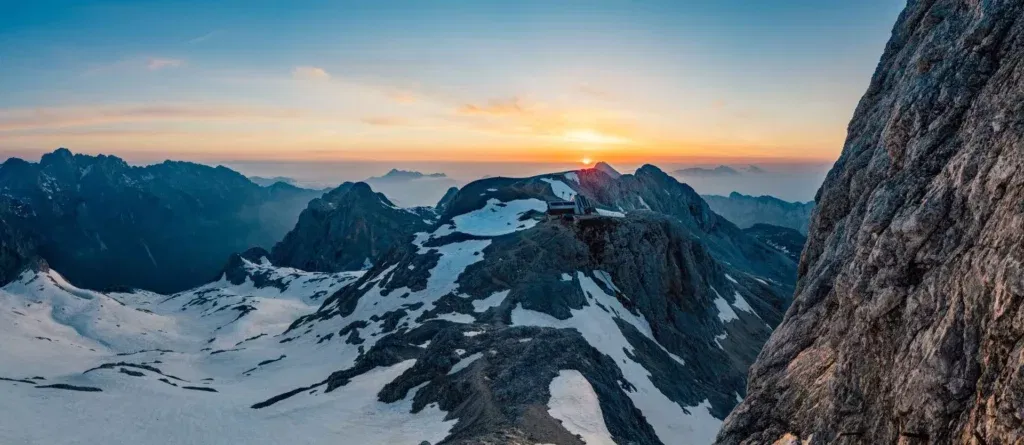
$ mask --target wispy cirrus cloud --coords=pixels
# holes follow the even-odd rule
[[[167,104],[165,105],[121,105],[10,109],[0,110],[0,132],[15,132],[142,122],[232,120],[267,120],[290,119],[305,117],[306,113],[297,110],[270,108],[200,104]]]
[[[146,65],[147,69],[154,71],[170,68],[178,68],[184,66],[186,62],[184,59],[166,58],[158,58],[154,57],[147,60]]]
[[[464,104],[457,108],[456,112],[461,115],[472,116],[496,116],[521,115],[529,113],[528,107],[523,98],[516,96],[516,97],[492,99],[483,104]]]
[[[215,30],[188,40],[186,43],[192,45],[198,44],[210,39],[220,32]]]
[[[315,80],[320,81],[329,80],[332,76],[324,69],[319,67],[309,66],[297,66],[292,71],[292,77],[296,79],[305,80]]]
[[[480,104],[469,103],[458,106],[449,120],[477,130],[501,134],[534,136],[557,139],[568,142],[606,145],[611,144],[628,144],[633,142],[634,124],[631,117],[623,113],[612,110],[584,108],[549,104],[528,99],[522,96],[492,99]]]
[[[368,117],[361,119],[361,122],[369,125],[378,126],[410,126],[414,123],[410,119],[402,117],[386,116],[376,116],[374,117]]]

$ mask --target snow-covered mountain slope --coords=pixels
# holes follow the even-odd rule
[[[454,422],[444,420],[445,414],[435,407],[411,413],[411,400],[381,403],[376,392],[415,363],[410,360],[367,372],[328,395],[310,396],[299,403],[256,411],[249,406],[304,381],[320,378],[351,363],[357,351],[338,342],[320,342],[313,335],[290,339],[280,335],[297,316],[315,311],[319,300],[351,283],[362,273],[320,274],[277,268],[243,259],[246,278],[234,284],[228,278],[170,297],[147,292],[106,294],[73,287],[55,271],[27,272],[0,291],[0,382],[0,443],[136,443],[140,444],[199,443],[327,443],[344,438],[352,443],[413,443],[441,441]],[[61,419],[61,428],[53,428],[54,418]]]
[[[747,368],[785,311],[792,282],[785,282],[786,258],[767,249],[762,255],[778,263],[752,267],[733,258],[757,247],[693,203],[671,204],[687,190],[669,182],[655,193],[635,193],[643,182],[630,174],[615,179],[597,170],[521,179],[493,178],[468,185],[452,197],[439,221],[390,248],[366,272],[316,273],[273,266],[258,248],[232,258],[218,281],[170,296],[146,292],[101,293],[75,288],[54,271],[27,272],[0,290],[0,412],[0,443],[149,443],[584,444],[710,444],[722,420],[743,395]],[[545,202],[577,193],[590,195],[606,215],[571,221],[545,216]],[[53,429],[53,418],[71,419]]]

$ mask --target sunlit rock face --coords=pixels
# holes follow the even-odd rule
[[[947,443],[1000,444],[1024,441],[1024,373],[1024,204],[1024,131],[1020,104],[1024,103],[1024,1],[970,2],[964,1],[911,1],[901,15],[868,90],[855,111],[844,150],[818,194],[794,303],[751,369],[747,399],[728,417],[717,443]]]

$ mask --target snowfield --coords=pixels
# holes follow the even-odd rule
[[[0,444],[94,444],[299,443],[437,443],[445,438],[454,422],[434,405],[412,414],[412,390],[404,400],[390,404],[377,401],[378,391],[415,363],[415,359],[362,374],[334,392],[309,395],[256,411],[249,406],[295,387],[297,383],[319,380],[350,363],[357,353],[348,345],[301,338],[283,343],[281,333],[299,316],[316,311],[319,299],[355,281],[362,273],[318,274],[245,262],[250,271],[265,273],[282,287],[256,286],[249,278],[237,286],[224,279],[171,297],[147,292],[105,294],[76,288],[55,272],[26,273],[0,290],[0,379],[0,438]],[[80,389],[41,388],[55,383]],[[54,428],[54,419],[60,419],[64,427]]]
[[[172,296],[146,292],[102,293],[76,288],[54,271],[27,272],[0,291],[0,444],[210,444],[233,443],[260,444],[437,444],[453,433],[460,420],[431,401],[413,413],[413,400],[429,383],[479,374],[491,360],[487,350],[456,349],[447,368],[387,403],[381,402],[384,388],[417,368],[417,360],[402,356],[391,365],[368,367],[328,392],[327,380],[340,371],[353,369],[374,346],[387,345],[391,335],[441,323],[461,324],[458,338],[480,340],[498,329],[524,326],[576,330],[595,351],[608,356],[624,377],[621,389],[664,444],[711,444],[722,421],[712,416],[708,400],[686,407],[660,391],[643,360],[654,360],[677,372],[690,365],[658,343],[647,318],[623,306],[631,300],[616,285],[614,276],[599,270],[553,273],[552,282],[579,289],[587,303],[566,319],[523,308],[507,287],[470,299],[458,278],[484,259],[492,238],[535,227],[538,221],[523,215],[547,209],[540,198],[503,202],[491,198],[483,208],[455,217],[429,232],[415,234],[407,262],[373,265],[363,272],[315,273],[271,266],[270,262],[241,259],[242,277],[226,274],[217,281]],[[547,412],[589,445],[614,444],[596,389],[579,370],[563,369],[550,382]],[[713,301],[723,325],[738,318],[736,311],[755,313],[738,291],[731,302],[720,296]],[[556,195],[568,200],[575,192],[563,180],[544,178]],[[394,280],[402,273],[426,275],[414,284]],[[419,338],[414,344],[426,350],[432,340]],[[435,345],[454,341],[450,338],[434,337]],[[580,183],[572,172],[563,178]],[[634,343],[624,334],[635,330]]]

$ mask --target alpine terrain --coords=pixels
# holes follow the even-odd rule
[[[30,244],[4,244],[3,262],[22,265],[0,290],[0,397],[4,409],[0,443],[187,443],[586,444],[710,444],[727,415],[745,395],[747,369],[789,305],[797,269],[795,261],[719,216],[690,188],[650,165],[630,174],[609,174],[610,167],[521,178],[488,178],[451,191],[437,208],[400,209],[362,183],[347,184],[310,203],[291,232],[270,252],[256,247],[232,256],[214,281],[171,295],[124,289],[100,292],[76,287],[35,255]],[[548,202],[586,197],[586,215],[548,215]],[[0,238],[21,240],[17,227],[1,225]],[[393,239],[389,247],[366,241]],[[365,271],[340,271],[358,263]]]
[[[66,148],[43,155],[38,164],[11,157],[0,166],[0,233],[18,233],[13,244],[4,243],[0,250],[0,278],[17,273],[17,262],[7,262],[11,251],[33,251],[76,284],[92,288],[135,287],[164,292],[180,291],[213,279],[230,255],[252,246],[271,247],[293,227],[299,214],[309,201],[322,193],[278,182],[268,187],[260,187],[238,173],[226,168],[172,161],[136,168],[114,156],[73,154]]]
[[[844,150],[818,194],[794,303],[751,369],[747,397],[725,422],[718,444],[879,444],[1018,444],[1024,442],[1024,100],[1024,1],[990,1],[910,0],[899,19],[873,79],[852,120]]]

